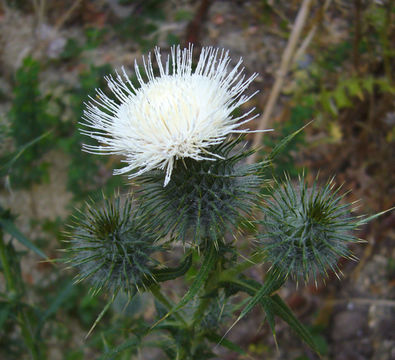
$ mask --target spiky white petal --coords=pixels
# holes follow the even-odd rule
[[[236,130],[240,125],[254,119],[257,115],[247,118],[254,109],[239,117],[232,117],[232,112],[256,94],[247,97],[244,93],[257,74],[244,78],[241,58],[234,68],[228,71],[230,60],[228,52],[210,47],[202,49],[196,69],[192,70],[192,45],[185,49],[171,47],[171,55],[163,65],[159,48],[155,48],[155,57],[160,73],[155,77],[150,53],[146,62],[143,56],[144,68],[148,78],[147,83],[143,79],[136,61],[134,71],[141,87],[135,88],[123,68],[122,75],[117,73],[115,78],[110,75],[105,78],[109,88],[115,96],[115,100],[111,99],[99,89],[96,90],[98,99],[91,99],[84,114],[84,126],[88,128],[80,132],[97,140],[101,145],[95,146],[84,144],[83,149],[88,152],[96,154],[116,154],[124,156],[125,167],[115,170],[114,174],[128,173],[131,178],[153,169],[166,169],[165,187],[170,180],[175,159],[188,157],[198,160],[215,160],[218,156],[207,151],[210,146],[223,142],[229,134],[248,132],[250,130]]]

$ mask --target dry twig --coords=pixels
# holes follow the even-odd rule
[[[82,1],[83,0],[75,0],[71,7],[66,11],[63,15],[56,23],[54,28],[57,31],[61,28],[71,15],[78,7]]]
[[[295,61],[302,58],[307,49],[315,35],[319,25],[321,22],[324,16],[324,14],[330,5],[332,1],[333,0],[326,0],[321,10],[319,15],[316,19],[314,24],[311,28],[308,34],[303,41],[301,45],[295,53],[294,59]]]
[[[304,0],[300,8],[294,24],[292,32],[282,56],[280,67],[278,71],[274,85],[270,93],[263,115],[260,119],[258,129],[265,129],[268,127],[273,110],[281,90],[292,59],[303,28],[305,24],[312,2],[312,0]],[[253,142],[253,148],[257,148],[261,144],[263,133],[257,132],[255,135]],[[248,160],[249,164],[255,162],[258,153],[256,151]]]

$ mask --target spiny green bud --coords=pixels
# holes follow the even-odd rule
[[[156,244],[157,237],[147,229],[138,213],[133,207],[131,198],[127,197],[123,202],[118,194],[113,200],[105,199],[103,208],[93,203],[87,203],[87,208],[81,213],[80,217],[76,217],[69,234],[71,245],[68,251],[69,255],[68,262],[73,266],[78,268],[79,273],[76,277],[77,281],[89,279],[93,286],[94,294],[104,288],[114,292],[121,289],[129,293],[135,289],[145,279],[152,277],[151,270],[155,264],[155,260],[150,255],[162,248]]]
[[[263,233],[257,236],[266,253],[268,259],[272,264],[274,269],[284,276],[290,275],[295,278],[302,277],[306,282],[311,277],[315,279],[320,275],[327,276],[327,269],[332,269],[336,275],[339,271],[337,261],[339,257],[353,258],[348,246],[351,243],[361,241],[352,234],[361,222],[350,214],[351,204],[343,204],[344,195],[339,194],[340,187],[336,188],[333,179],[328,182],[320,189],[315,182],[309,189],[302,177],[295,186],[289,179],[281,186],[274,190],[273,194],[262,209],[264,217],[261,223],[263,227]]]
[[[151,214],[155,225],[159,225],[164,231],[173,237],[184,242],[189,241],[200,246],[206,241],[212,241],[216,243],[223,241],[225,231],[233,229],[241,218],[250,212],[252,204],[257,201],[257,190],[263,181],[259,173],[262,164],[246,165],[240,165],[240,161],[248,156],[250,152],[240,151],[233,153],[236,146],[241,142],[241,138],[227,142],[210,149],[210,153],[218,158],[214,161],[210,160],[197,160],[186,158],[177,161],[170,180],[167,186],[163,188],[164,176],[163,172],[154,171],[142,177],[142,200],[146,213]]]

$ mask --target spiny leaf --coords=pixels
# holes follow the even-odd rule
[[[272,302],[265,297],[260,300],[261,304],[264,309],[266,317],[266,321],[267,320],[273,336],[275,343],[277,349],[278,345],[275,330],[275,321],[274,317],[275,313],[271,304],[271,303]]]
[[[357,223],[358,226],[363,225],[373,220],[382,215],[395,209],[395,207],[393,207],[391,208],[386,210],[368,217],[362,217]]]
[[[289,308],[280,297],[280,296],[276,294],[271,296],[266,296],[261,298],[260,302],[266,312],[267,318],[270,326],[274,328],[273,314],[280,317],[289,324],[289,325],[301,338],[308,345],[315,351],[319,354],[319,352],[312,336],[308,330],[304,326],[295,316]],[[258,282],[250,279],[241,279],[230,282],[226,282],[221,285],[226,286],[230,284],[240,291],[246,292],[248,295],[254,296],[258,290],[260,285]]]
[[[171,280],[179,277],[183,275],[188,271],[191,266],[192,262],[192,254],[191,254],[187,256],[186,256],[185,260],[178,267],[174,268],[168,268],[152,271],[152,276],[156,281],[161,282]]]
[[[246,351],[245,351],[240,347],[236,344],[231,341],[226,339],[222,339],[222,337],[214,332],[210,332],[205,335],[207,339],[214,343],[219,344],[224,347],[228,349],[236,352],[242,355],[247,355]]]
[[[85,337],[86,340],[99,322],[107,311],[111,305],[114,301],[118,293],[119,289],[117,289],[113,294],[98,316],[90,329]]]
[[[306,328],[295,316],[291,310],[281,298],[279,295],[275,294],[266,300],[270,301],[270,305],[275,314],[283,319],[296,333],[301,339],[315,351],[319,353],[316,345],[314,339],[311,334]]]
[[[279,278],[278,275],[272,272],[268,272],[264,285],[259,288],[259,289],[255,294],[249,301],[245,307],[242,311],[237,319],[227,331],[223,337],[224,339],[229,332],[242,318],[246,316],[248,312],[252,310],[252,309],[256,304],[260,303],[264,296],[268,296],[280,288],[283,284],[285,280],[283,277]]]

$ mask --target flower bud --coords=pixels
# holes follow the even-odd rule
[[[336,275],[339,271],[337,264],[338,257],[353,257],[348,247],[349,244],[360,241],[351,233],[358,227],[358,222],[350,213],[351,205],[342,203],[343,195],[339,195],[340,188],[335,188],[333,179],[320,189],[315,183],[309,189],[302,177],[297,185],[292,184],[288,178],[283,185],[278,187],[262,209],[265,217],[260,222],[263,226],[263,233],[258,236],[258,240],[266,252],[267,258],[272,264],[274,269],[284,276],[301,277],[306,281],[311,277],[315,279],[320,275],[327,276],[327,269],[331,269]]]
[[[89,278],[93,286],[93,291],[97,292],[104,288],[114,291],[121,289],[129,293],[137,287],[143,279],[151,277],[151,269],[156,261],[150,256],[156,251],[162,249],[154,242],[157,238],[147,228],[141,218],[133,208],[131,198],[127,197],[123,202],[118,194],[113,200],[106,199],[103,208],[93,203],[88,203],[87,207],[75,221],[71,228],[69,235],[71,246],[68,250],[69,256],[68,262],[80,271],[76,278],[78,282]]]
[[[206,241],[212,241],[217,244],[222,241],[226,230],[232,230],[241,218],[250,213],[252,204],[257,201],[259,194],[258,188],[264,182],[259,174],[260,164],[249,165],[245,164],[240,165],[240,161],[251,153],[241,151],[231,155],[231,152],[240,141],[240,139],[224,143],[209,150],[218,157],[216,161],[187,159],[177,161],[172,177],[167,186],[163,188],[164,172],[154,171],[142,176],[143,186],[141,199],[147,213],[153,214],[152,218],[154,222],[173,237],[184,242],[189,241],[200,246]]]

